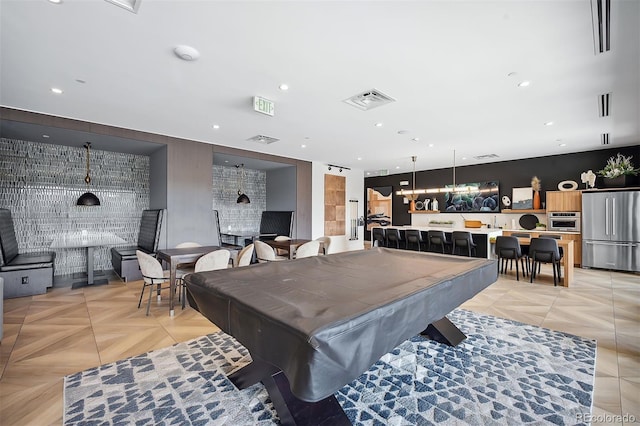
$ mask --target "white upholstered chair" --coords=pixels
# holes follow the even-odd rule
[[[269,245],[261,241],[257,240],[254,243],[254,247],[256,251],[256,255],[258,260],[258,262],[262,263],[270,261],[276,261],[287,260],[287,258],[282,256],[277,256],[273,248]]]
[[[238,267],[246,266],[250,265],[252,258],[254,250],[254,244],[249,244],[242,249],[238,255],[237,260],[235,266]]]
[[[279,248],[275,248],[276,255],[286,257],[290,256],[289,255],[289,251],[284,249]],[[291,238],[287,236],[285,236],[279,235],[274,238],[274,241],[287,241],[291,240]]]
[[[198,259],[195,265],[194,272],[199,272],[225,269],[229,266],[230,252],[229,250],[220,249],[206,254]]]
[[[323,236],[316,239],[316,241],[322,242],[323,246],[323,251],[325,255],[330,254],[332,253],[331,249],[331,244],[332,240],[331,237],[327,236]]]
[[[156,290],[162,290],[162,284],[166,283],[170,281],[170,271],[164,271],[159,261],[150,255],[138,250],[137,249],[136,254],[143,278],[143,286],[138,306],[140,308],[143,295],[146,287],[150,287],[146,313],[147,317],[149,315],[150,305],[154,287],[157,286]],[[160,299],[160,295],[158,295],[158,299]]]
[[[317,256],[319,253],[320,245],[320,241],[315,240],[302,244],[296,251],[296,259],[308,257]]]

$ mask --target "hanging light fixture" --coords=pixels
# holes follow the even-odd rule
[[[86,168],[87,172],[84,180],[87,185],[87,191],[78,198],[76,205],[81,206],[100,206],[100,201],[96,195],[89,191],[89,186],[91,182],[90,171],[90,149],[91,143],[87,141],[84,146],[86,149]]]
[[[249,204],[250,200],[248,196],[244,193],[243,186],[245,175],[244,164],[240,164],[242,165],[235,165],[236,169],[241,169],[240,173],[240,177],[238,185],[239,189],[238,190],[238,194],[237,203],[240,204]]]

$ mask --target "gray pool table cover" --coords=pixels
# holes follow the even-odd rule
[[[496,261],[381,248],[287,261],[263,263],[245,267],[191,274],[185,278],[187,287],[199,311],[225,332],[231,335],[247,348],[254,359],[258,358],[280,368],[289,380],[292,393],[301,400],[315,402],[327,397],[360,375],[384,355],[405,340],[420,333],[432,322],[438,320],[497,280]]]

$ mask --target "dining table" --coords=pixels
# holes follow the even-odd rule
[[[562,265],[564,272],[560,280],[561,284],[565,287],[568,287],[573,282],[574,268],[574,240],[568,239],[556,239],[558,247],[563,249]],[[518,237],[518,240],[521,246],[529,246],[532,238]]]
[[[261,237],[265,237],[269,238],[277,236],[277,234],[262,234],[258,231],[233,231],[229,230],[225,232],[221,232],[220,236],[224,237],[233,238],[234,240],[234,244],[237,245],[244,246],[244,240],[248,239],[253,241]]]
[[[85,230],[74,232],[57,234],[50,246],[51,249],[71,249],[80,248],[85,249],[86,263],[86,280],[77,281],[72,284],[72,289],[88,286],[108,284],[108,279],[94,279],[94,248],[102,246],[114,246],[126,244],[126,241],[120,237],[110,232],[97,232]]]
[[[169,265],[170,275],[170,287],[169,304],[170,316],[175,316],[175,297],[174,299],[178,265],[193,264],[201,257],[211,252],[223,249],[223,247],[217,246],[197,246],[195,247],[190,247],[163,249],[157,251],[156,258],[160,261],[164,261]]]

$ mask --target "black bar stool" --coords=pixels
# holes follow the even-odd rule
[[[413,229],[405,230],[406,249],[410,249],[410,245],[417,247],[417,251],[421,251],[421,247],[423,243],[423,239],[420,231]]]
[[[400,247],[400,240],[401,242],[400,230],[396,228],[386,228],[385,232],[387,240],[387,247],[401,248]]]
[[[371,233],[372,231],[372,246],[375,247],[385,247],[387,246],[386,241],[385,232],[384,228],[377,227],[373,227]]]
[[[451,245],[451,242],[447,240],[446,235],[444,231],[436,230],[427,230],[427,238],[428,250],[430,251],[432,246],[436,247],[440,247],[442,254],[450,252],[446,249]]]
[[[475,254],[476,245],[473,241],[471,233],[466,231],[454,231],[452,234],[452,239],[453,249],[452,254],[456,254],[456,250],[458,250],[459,254],[462,255],[462,251],[466,250],[467,253],[466,256],[471,257],[474,252]]]

